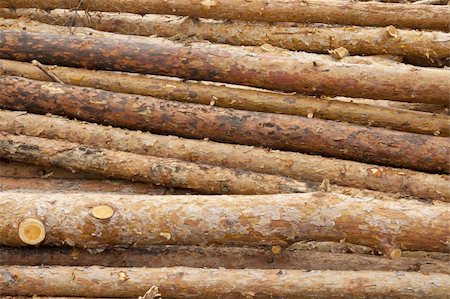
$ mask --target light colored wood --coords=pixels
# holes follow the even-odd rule
[[[39,220],[35,218],[26,218],[20,222],[18,229],[18,234],[22,242],[28,245],[36,245],[40,243],[44,240],[46,235],[45,228],[44,224]]]

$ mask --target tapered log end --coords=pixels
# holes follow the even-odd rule
[[[114,212],[114,210],[109,206],[105,205],[102,205],[94,207],[91,210],[91,215],[96,218],[98,219],[102,219],[102,220],[111,218],[113,216]]]
[[[40,243],[44,240],[46,234],[44,224],[40,220],[33,218],[26,218],[20,223],[19,228],[19,236],[22,241],[26,244],[31,245],[36,245]]]

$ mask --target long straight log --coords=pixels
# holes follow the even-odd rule
[[[152,96],[165,99],[208,105],[212,104],[219,107],[274,113],[288,114],[354,123],[363,125],[383,127],[403,131],[441,136],[450,136],[450,118],[446,115],[437,115],[391,108],[378,107],[370,105],[343,102],[343,101],[288,94],[282,94],[266,91],[231,87],[214,84],[206,84],[199,82],[186,82],[172,78],[143,76],[105,71],[95,71],[55,66],[49,67],[52,72],[62,81],[67,84],[96,88],[120,92]],[[30,79],[46,81],[53,81],[50,77],[38,67],[28,63],[0,59],[0,74],[25,77]]]
[[[312,183],[304,183],[290,178],[216,166],[198,164],[174,159],[154,157],[90,147],[80,144],[26,136],[15,136],[0,132],[0,157],[18,161],[38,164],[44,166],[51,165],[71,169],[95,173],[110,177],[147,182],[168,187],[192,189],[199,192],[217,194],[265,194],[288,193],[316,191],[318,186]]]
[[[450,70],[444,69],[414,67],[397,63],[389,65],[378,63],[365,64],[334,61],[329,56],[302,52],[292,52],[285,50],[268,51],[262,47],[241,47],[203,43],[192,43],[188,45],[150,37],[143,38],[109,37],[97,37],[40,33],[24,31],[5,30],[0,32],[0,58],[27,61],[35,59],[44,64],[55,64],[65,66],[76,66],[94,69],[123,71],[180,77],[188,79],[217,81],[291,92],[297,92],[315,95],[320,94],[333,96],[337,95],[400,101],[430,103],[448,105],[450,98],[448,87]]]
[[[441,6],[437,7],[428,5],[416,5],[370,2],[357,2],[337,0],[333,1],[309,0],[299,5],[297,1],[277,0],[268,1],[262,0],[255,0],[250,2],[243,0],[202,1],[198,0],[152,0],[112,0],[108,1],[94,0],[85,0],[81,2],[77,0],[0,0],[0,7],[9,8],[38,8],[47,10],[59,8],[80,9],[90,11],[127,12],[141,14],[173,14],[198,18],[225,19],[235,19],[247,21],[318,23],[345,24],[371,26],[384,26],[393,25],[397,27],[428,29],[449,30],[450,21],[448,17],[450,13],[450,8]]]
[[[200,163],[221,166],[290,177],[303,181],[322,182],[326,177],[331,183],[344,186],[396,193],[431,200],[437,199],[446,201],[450,201],[450,178],[445,175],[434,175],[403,169],[398,169],[349,161],[325,158],[297,153],[276,151],[239,145],[224,144],[203,140],[194,140],[175,137],[138,132],[69,120],[59,117],[43,116],[20,112],[0,111],[0,128],[10,133],[19,133],[30,136],[54,139],[61,139],[85,145],[166,158],[171,158]]]
[[[19,18],[27,17],[33,20],[53,25],[87,27],[98,30],[135,35],[168,37],[180,39],[187,39],[192,37],[197,40],[208,40],[212,42],[226,43],[234,45],[262,46],[267,44],[286,49],[320,53],[326,53],[330,50],[344,46],[352,55],[370,55],[387,54],[403,56],[411,63],[427,66],[449,64],[446,59],[450,57],[450,34],[442,32],[421,32],[410,30],[397,30],[392,34],[392,27],[382,28],[330,26],[317,25],[248,23],[236,21],[232,22],[188,18],[168,15],[150,15],[142,16],[131,14],[126,14],[57,10],[49,11],[30,9],[20,9],[16,10],[0,9],[0,17],[9,18]]]
[[[421,298],[446,298],[450,289],[450,276],[445,274],[425,274],[409,272],[361,271],[312,271],[290,270],[222,269],[208,269],[180,267],[166,268],[127,268],[73,267],[56,266],[50,267],[2,266],[0,270],[0,294],[21,295],[68,296],[138,297],[147,292],[152,285],[156,285],[163,298],[236,298],[346,298],[350,297],[371,298],[414,298],[419,293]]]
[[[140,96],[33,80],[17,77],[2,76],[0,80],[0,107],[8,109],[23,110],[36,113],[52,113],[105,124],[166,134],[170,134],[201,139],[206,138],[216,141],[261,146],[294,151],[304,152],[385,165],[442,173],[448,173],[448,158],[450,154],[450,145],[446,138],[394,131],[380,128],[371,128],[328,121],[288,115],[253,112],[201,105],[168,101],[146,96]]]
[[[365,270],[388,271],[417,271],[429,273],[441,273],[450,274],[448,267],[448,262],[441,261],[430,258],[408,258],[402,257],[395,259],[388,259],[383,257],[360,254],[322,252],[303,250],[291,250],[287,249],[278,254],[274,254],[269,247],[249,247],[191,246],[169,245],[167,246],[150,246],[146,248],[110,249],[99,252],[66,247],[40,247],[36,248],[18,247],[0,247],[0,265],[11,265],[34,266],[44,265],[51,266],[59,265],[70,266],[90,266],[95,265],[107,267],[150,267],[155,268],[180,266],[200,268],[215,268],[242,269],[246,268],[263,269],[287,269],[316,270],[359,271]]]
[[[2,220],[0,224],[1,244],[9,246],[23,246],[30,243],[17,233],[27,218],[40,222],[45,231],[40,243],[44,245],[59,245],[66,243],[79,248],[98,248],[113,246],[127,246],[142,247],[150,245],[175,244],[183,245],[216,244],[257,246],[274,244],[284,246],[303,240],[336,241],[343,239],[354,244],[368,246],[388,254],[395,250],[416,250],[449,252],[448,245],[450,212],[446,203],[432,205],[413,200],[382,200],[370,198],[354,197],[332,193],[313,193],[255,196],[216,196],[170,195],[165,196],[80,194],[15,193],[0,192],[0,215]]]

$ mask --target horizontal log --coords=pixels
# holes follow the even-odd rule
[[[122,71],[179,77],[187,79],[216,81],[313,95],[346,96],[412,102],[419,102],[448,105],[450,97],[447,91],[450,70],[444,69],[415,67],[397,63],[386,64],[380,63],[372,63],[366,64],[335,61],[328,56],[302,52],[293,52],[285,50],[268,50],[263,47],[242,47],[204,43],[176,43],[165,39],[146,37],[129,37],[110,34],[106,37],[40,33],[23,30],[2,30],[0,34],[0,58],[27,61],[35,59],[44,64],[55,64],[65,66],[75,66],[93,69]],[[81,28],[81,32],[90,28]],[[65,28],[68,33],[72,29]]]
[[[383,257],[364,254],[322,252],[305,250],[291,250],[287,249],[275,254],[268,247],[259,247],[183,246],[177,245],[155,246],[145,248],[109,249],[98,252],[94,250],[87,250],[65,247],[40,247],[36,248],[18,247],[0,247],[0,265],[38,266],[42,265],[51,266],[59,265],[70,266],[90,266],[95,265],[107,267],[148,267],[155,268],[180,266],[200,268],[215,268],[242,269],[246,268],[267,269],[333,270],[344,271],[360,271],[365,270],[388,271],[418,271],[428,273],[441,273],[450,274],[448,267],[448,262],[441,261],[430,258],[409,258],[401,257],[397,259],[388,259]]]
[[[270,45],[291,50],[312,52],[328,54],[329,50],[344,47],[353,55],[372,55],[387,54],[404,56],[408,62],[419,65],[428,66],[432,65],[437,66],[449,63],[448,59],[450,55],[450,34],[442,32],[423,32],[388,28],[352,27],[294,24],[273,24],[242,22],[215,21],[204,19],[195,19],[169,15],[149,15],[143,16],[131,14],[91,12],[87,14],[83,11],[70,11],[58,9],[50,11],[31,9],[0,9],[0,17],[7,18],[27,18],[52,25],[88,27],[98,30],[133,35],[169,37],[175,39],[187,39],[204,40],[235,45],[256,46]],[[396,30],[393,34],[388,30]]]
[[[161,196],[98,194],[74,194],[21,193],[1,192],[0,197],[0,215],[3,220],[0,224],[1,244],[9,246],[23,246],[27,244],[17,233],[24,218],[40,221],[46,232],[41,245],[59,245],[66,243],[79,248],[98,248],[113,246],[127,246],[142,247],[150,245],[174,244],[185,245],[214,244],[239,245],[274,245],[285,246],[302,240],[333,241],[345,240],[354,244],[367,246],[389,254],[393,249],[449,252],[447,244],[449,234],[448,221],[450,216],[447,204],[432,205],[413,200],[398,200],[394,201],[348,196],[335,193],[313,193],[255,196],[217,196],[169,195]]]
[[[81,2],[77,0],[68,0],[64,1],[56,0],[0,0],[0,7],[9,8],[39,8],[47,10],[58,8],[81,9],[89,11],[125,12],[141,14],[173,14],[198,18],[225,19],[237,19],[247,21],[318,23],[345,24],[371,26],[385,26],[392,25],[400,27],[426,29],[449,30],[450,22],[448,18],[450,11],[447,7],[426,5],[417,5],[371,2],[358,2],[338,0],[327,2],[319,0],[309,0],[300,5],[295,1],[272,1],[256,0],[250,2],[243,0],[211,1],[189,0],[141,0],[137,2],[133,0],[114,0],[110,1],[90,0],[85,0]]]
[[[267,91],[238,88],[213,84],[205,84],[201,82],[187,82],[171,78],[142,76],[105,71],[94,71],[75,68],[52,66],[51,71],[66,84],[96,88],[119,92],[152,96],[169,100],[209,105],[253,111],[288,114],[346,122],[370,126],[383,127],[396,130],[440,136],[450,136],[450,118],[446,115],[436,115],[425,113],[354,103],[349,103],[332,99],[326,99],[297,95],[276,93]],[[36,80],[53,81],[50,77],[38,67],[28,63],[0,59],[0,74],[18,76]]]
[[[285,150],[304,152],[384,165],[407,168],[439,173],[448,173],[448,157],[450,153],[450,145],[445,138],[395,131],[379,128],[370,128],[316,119],[310,119],[296,116],[227,109],[218,107],[168,101],[146,96],[132,95],[33,80],[18,77],[2,76],[0,80],[0,107],[8,109],[21,110],[37,113],[52,113],[94,122],[128,128],[201,139],[208,138],[215,141],[262,146]]]
[[[322,182],[326,178],[333,184],[352,187],[376,190],[417,197],[430,200],[450,201],[450,191],[448,187],[450,180],[448,175],[434,175],[403,169],[398,169],[349,161],[326,158],[290,152],[283,152],[245,146],[219,143],[205,140],[195,140],[126,130],[75,121],[53,116],[43,116],[20,112],[0,111],[0,128],[10,133],[18,133],[30,136],[54,139],[61,139],[90,146],[154,156],[165,158],[171,158],[200,163],[221,166],[290,177],[302,181]],[[64,164],[73,169],[74,165]]]
[[[319,298],[358,297],[408,298],[415,297],[419,292],[421,298],[446,298],[450,289],[449,274],[427,274],[405,272],[365,271],[312,271],[308,272],[299,270],[207,269],[181,267],[165,268],[127,268],[73,267],[56,266],[52,267],[2,266],[0,270],[0,294],[20,295],[67,296],[90,296],[137,297],[147,292],[152,285],[156,285],[163,298],[247,298],[251,297],[264,298],[306,298],[315,297]],[[96,284],[91,283],[94,276]]]

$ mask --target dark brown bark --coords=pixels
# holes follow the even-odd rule
[[[296,116],[243,111],[202,105],[174,102],[148,97],[117,93],[100,90],[32,80],[16,77],[0,77],[0,107],[39,113],[52,113],[105,124],[196,138],[208,138],[216,141],[260,146],[332,156],[340,158],[433,172],[448,173],[448,158],[450,154],[450,145],[447,138],[393,131],[379,128],[370,128],[316,119],[310,119]]]
[[[369,126],[382,127],[403,131],[440,136],[450,136],[450,118],[446,115],[439,115],[386,107],[378,107],[371,105],[346,102],[330,98],[320,98],[308,96],[285,94],[247,88],[242,86],[228,85],[222,86],[211,82],[207,83],[190,81],[186,82],[170,77],[166,78],[161,77],[103,71],[96,71],[74,68],[51,66],[51,71],[66,84],[96,88],[119,92],[152,96],[169,100],[217,106],[227,108],[274,113],[288,114],[353,123]],[[37,67],[29,63],[0,59],[0,74],[18,76],[36,80],[53,81],[50,77]],[[390,102],[404,105],[407,103]],[[376,103],[381,101],[371,100]]]
[[[141,14],[153,13],[158,14],[173,14],[201,18],[224,19],[235,19],[251,21],[314,23],[348,24],[357,25],[382,26],[392,25],[400,27],[427,29],[448,30],[450,23],[449,19],[450,9],[442,6],[400,4],[388,3],[342,1],[338,0],[331,1],[309,0],[300,4],[296,1],[273,1],[255,0],[251,1],[239,0],[215,1],[183,0],[111,0],[107,1],[99,0],[85,0],[81,2],[77,0],[0,0],[0,7],[13,8],[39,8],[47,10],[58,8],[83,9],[90,11],[126,12]]]
[[[261,47],[241,47],[201,43],[193,43],[188,45],[150,37],[142,38],[106,37],[73,36],[5,30],[0,32],[0,58],[28,61],[35,59],[42,63],[98,69],[123,71],[172,76],[189,79],[225,82],[285,91],[311,94],[336,95],[413,102],[419,102],[449,105],[450,96],[448,92],[450,70],[444,69],[414,67],[397,63],[389,65],[380,63],[362,64],[333,61],[328,56],[301,52],[290,52],[286,50],[268,51]]]
[[[88,266],[96,265],[108,267],[153,267],[151,268],[182,266],[200,268],[215,268],[242,269],[246,268],[267,269],[335,270],[350,271],[372,270],[385,271],[417,271],[429,273],[443,273],[450,274],[448,267],[448,262],[441,261],[430,258],[404,258],[392,259],[364,254],[323,252],[303,250],[291,250],[287,249],[278,254],[274,254],[269,247],[247,247],[191,246],[168,245],[164,246],[151,246],[141,249],[132,248],[124,249],[108,249],[100,252],[66,247],[42,247],[34,248],[0,247],[0,265],[10,265],[37,266],[41,265]]]

